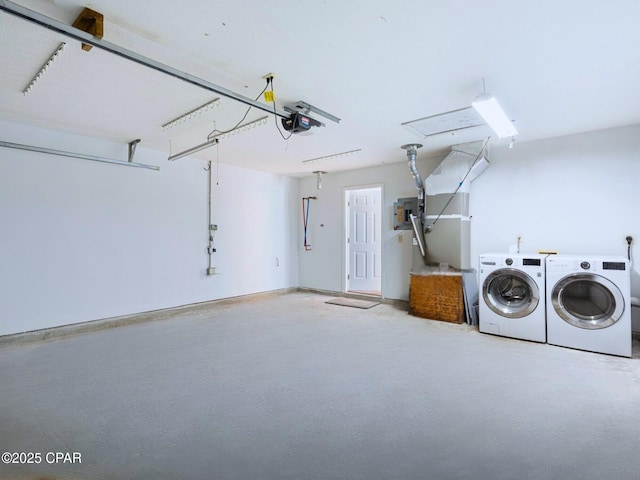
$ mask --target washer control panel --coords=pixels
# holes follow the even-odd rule
[[[626,270],[626,266],[624,262],[605,262],[607,261],[603,262],[603,270],[617,270],[624,271]]]

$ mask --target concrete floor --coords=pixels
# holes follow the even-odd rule
[[[640,361],[485,335],[466,325],[453,325],[412,317],[398,306],[383,304],[367,310],[324,304],[331,297],[300,292],[231,304],[219,304],[182,311],[159,320],[46,341],[0,347],[0,452],[40,452],[41,464],[0,465],[0,479],[464,479],[637,479],[640,475]],[[50,463],[50,452],[81,453],[81,463]]]

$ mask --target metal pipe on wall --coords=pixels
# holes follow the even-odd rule
[[[0,141],[0,147],[3,147],[35,152],[60,156],[113,164],[132,167],[143,168],[154,170],[160,170],[159,166],[143,164],[128,161],[124,161],[95,156],[64,151],[47,148],[15,143]]]
[[[424,228],[426,219],[425,208],[425,189],[424,184],[416,166],[417,150],[423,146],[420,144],[406,144],[400,148],[407,150],[408,164],[410,173],[414,180],[418,191],[418,210],[419,214],[418,217]]]
[[[406,150],[407,154],[410,173],[414,180],[418,191],[418,216],[412,214],[410,218],[412,226],[420,251],[423,260],[426,264],[427,258],[427,246],[425,237],[425,233],[429,233],[430,229],[426,224],[425,188],[421,177],[416,166],[417,150],[423,146],[420,144],[407,144],[400,147]]]
[[[216,252],[216,250],[213,245],[213,232],[217,230],[217,225],[212,225],[212,162],[209,160],[207,169],[208,173],[208,241],[209,241],[207,250],[208,256],[208,262],[207,275],[215,275],[215,267],[212,267],[212,254]]]

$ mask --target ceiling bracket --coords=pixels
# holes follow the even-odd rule
[[[305,113],[313,112],[330,120],[336,123],[339,123],[341,119],[304,101],[299,101],[296,103],[296,107]]]
[[[140,138],[135,140],[128,143],[128,162],[132,164],[134,156],[136,150],[137,144],[141,142]]]
[[[292,114],[298,113],[302,113],[305,115],[309,115],[310,111],[324,117],[336,123],[339,123],[341,119],[327,112],[307,103],[303,101],[298,101],[291,107],[283,107],[284,110]],[[322,122],[320,126],[325,126]]]
[[[73,23],[72,26],[78,29],[88,33],[99,39],[103,38],[104,30],[103,31],[104,19],[102,14],[86,7],[83,10]],[[82,50],[89,51],[93,48],[92,45],[86,43],[82,43]]]

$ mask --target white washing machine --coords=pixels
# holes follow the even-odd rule
[[[546,343],[545,276],[545,255],[537,254],[505,254],[484,254],[479,257],[479,284],[480,288],[479,315],[479,332]]]
[[[630,283],[630,271],[629,262],[623,257],[618,257],[559,255],[550,255],[546,260],[547,284],[547,339],[550,344],[590,351],[621,356],[630,357],[632,349]]]

